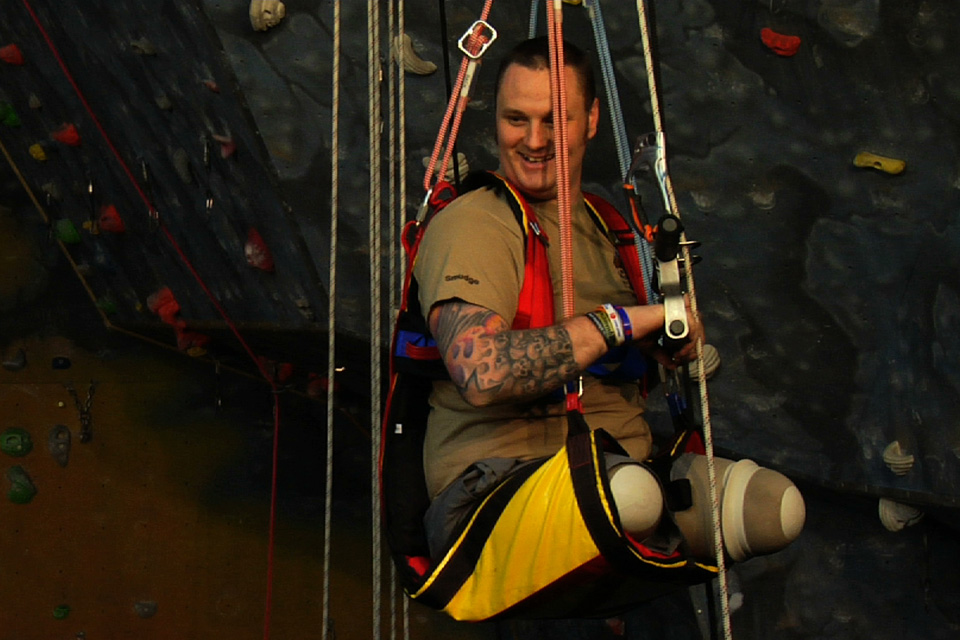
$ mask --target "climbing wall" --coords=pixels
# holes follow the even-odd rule
[[[4,144],[56,240],[61,243],[106,321],[198,355],[216,347],[209,337],[228,334],[229,322],[251,333],[297,332],[305,336],[317,333],[326,319],[326,262],[319,229],[325,216],[318,210],[293,212],[277,190],[277,176],[218,40],[198,5],[184,2],[142,3],[91,2],[69,5],[43,0],[5,3],[2,8],[0,84]],[[322,340],[315,336],[299,340],[303,353]]]

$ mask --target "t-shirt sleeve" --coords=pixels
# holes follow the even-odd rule
[[[414,275],[418,282],[420,303],[425,316],[436,303],[456,299],[491,310],[512,324],[516,312],[524,272],[524,239],[522,230],[508,205],[486,188],[462,196],[436,215],[430,222],[422,240],[414,267]]]

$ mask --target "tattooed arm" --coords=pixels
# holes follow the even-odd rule
[[[465,400],[473,406],[484,406],[497,403],[527,400],[542,396],[576,377],[607,350],[604,340],[592,322],[584,316],[573,317],[559,324],[539,329],[513,330],[501,316],[483,307],[455,300],[435,305],[429,315],[429,324],[451,377]],[[633,326],[645,334],[663,327],[663,309],[658,305],[628,308]]]

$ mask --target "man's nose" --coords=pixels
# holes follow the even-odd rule
[[[525,142],[528,148],[533,149],[540,149],[548,146],[551,138],[551,134],[549,128],[545,125],[536,123],[532,123],[528,128]]]

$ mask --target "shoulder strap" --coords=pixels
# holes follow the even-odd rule
[[[589,193],[583,193],[589,211],[597,225],[609,235],[612,235],[622,264],[626,272],[639,304],[644,305],[648,303],[649,297],[643,282],[642,271],[635,244],[635,234],[620,212],[611,204],[599,196]]]

